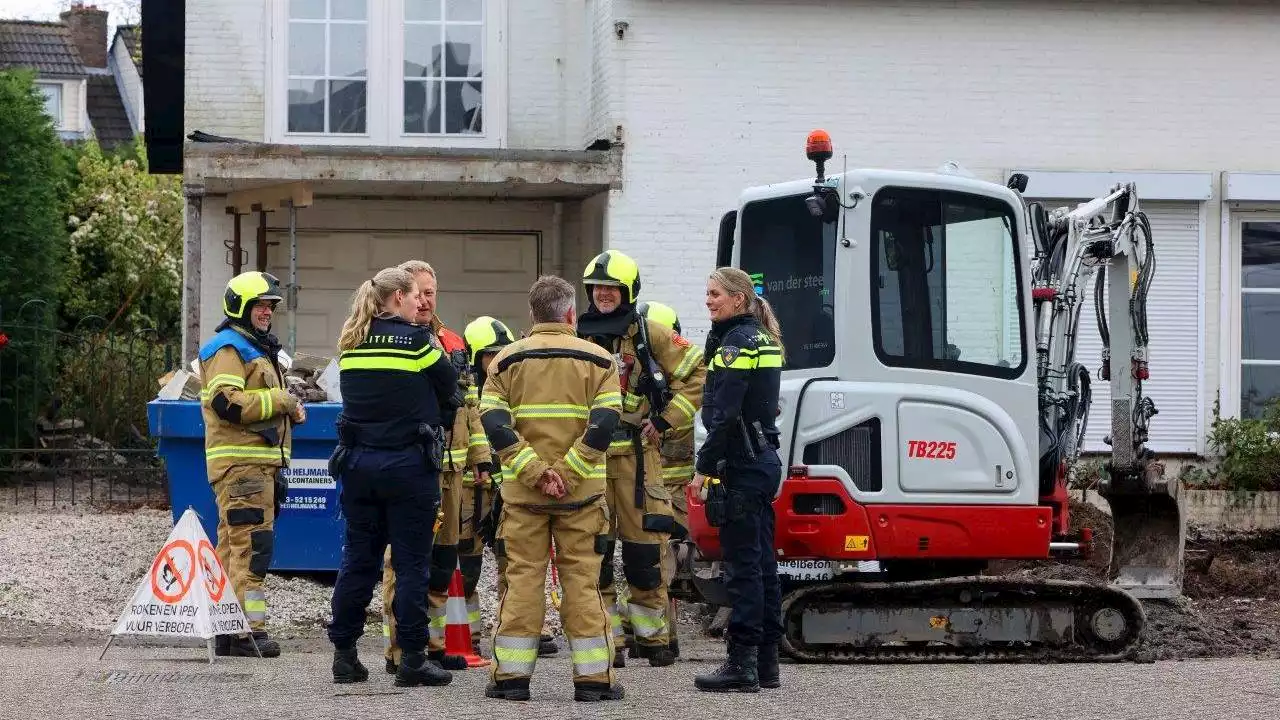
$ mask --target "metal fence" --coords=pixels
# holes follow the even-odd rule
[[[56,308],[43,300],[31,300],[9,315],[0,308],[0,503],[44,505],[83,504],[117,507],[168,506],[168,488],[163,465],[156,455],[154,440],[149,437],[146,405],[159,391],[158,379],[179,364],[178,346],[159,339],[153,330],[124,331],[99,316],[84,317],[67,330],[59,330]]]

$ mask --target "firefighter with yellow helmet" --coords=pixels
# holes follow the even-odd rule
[[[487,478],[482,474],[478,482],[474,472],[464,473],[458,553],[459,563],[463,577],[473,645],[478,649],[483,629],[479,603],[478,584],[482,570],[484,544],[480,525],[490,518],[490,511],[505,469],[492,457],[487,438],[481,428],[480,434],[471,436],[471,442],[480,444],[490,456],[489,461],[481,464],[478,469],[488,473]],[[463,336],[472,382],[466,394],[467,412],[475,412],[477,417],[480,398],[491,361],[501,348],[514,342],[514,336],[505,324],[491,316],[480,316],[465,326]],[[501,591],[503,558],[497,558],[499,566],[499,582]]]
[[[668,596],[661,565],[668,538],[686,535],[674,516],[672,497],[663,480],[663,464],[660,450],[663,433],[691,426],[701,402],[706,370],[701,350],[661,323],[643,317],[636,311],[641,282],[638,264],[628,256],[612,249],[594,257],[585,267],[582,280],[590,295],[590,305],[578,320],[577,333],[612,354],[619,369],[623,396],[623,415],[609,446],[607,466],[610,507],[614,525],[601,572],[601,592],[612,615],[615,642],[623,639],[622,612],[618,606],[613,574],[613,542],[621,538],[623,569],[629,592],[626,614],[635,636],[636,653],[652,666],[672,665],[676,657],[669,646]],[[614,666],[625,665],[622,652],[615,654]]]
[[[264,583],[274,552],[274,522],[288,489],[281,470],[289,464],[291,448],[291,426],[306,421],[302,402],[287,392],[279,359],[281,344],[270,331],[275,308],[282,299],[278,278],[256,270],[235,276],[227,284],[223,299],[224,319],[213,337],[201,347],[198,358],[203,388],[200,395],[205,434],[207,472],[217,503],[219,517],[216,551],[231,580],[254,636],[217,636],[217,655],[276,657],[281,649],[265,632],[267,613]]]
[[[669,429],[662,434],[662,442],[659,451],[662,458],[662,476],[663,484],[671,495],[675,520],[687,534],[688,528],[688,511],[684,488],[692,480],[694,473],[694,429],[693,420],[682,426]],[[652,322],[658,323],[671,330],[677,335],[681,335],[682,329],[678,316],[673,308],[660,302],[646,301],[637,305],[638,314]],[[678,538],[673,538],[664,549],[662,564],[664,582],[669,588],[677,570],[682,553],[687,552],[687,543]],[[675,600],[669,598],[667,616],[670,639],[669,646],[675,656],[679,657],[676,604]]]

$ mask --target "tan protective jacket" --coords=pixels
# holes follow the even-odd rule
[[[646,320],[653,359],[662,368],[672,393],[671,399],[660,416],[673,431],[692,430],[696,414],[701,405],[706,372],[702,349],[694,346],[671,329],[659,323]],[[650,411],[649,399],[637,389],[643,376],[635,348],[639,324],[633,323],[615,351],[621,354],[626,385],[623,389],[623,425],[638,427]],[[618,440],[611,444],[608,454],[614,456],[634,454],[634,446],[627,440]]]
[[[291,451],[291,417],[299,401],[285,390],[283,378],[270,358],[262,354],[246,363],[233,344],[223,344],[214,351],[224,333],[240,331],[230,327],[204,347],[202,357],[212,350],[212,355],[199,363],[203,388],[200,397],[205,431],[206,459],[209,482],[217,482],[233,467],[245,465],[281,467],[288,465]]]
[[[612,359],[603,349],[577,337],[572,326],[559,323],[539,323],[531,329],[529,336],[503,348],[495,357],[480,402],[481,419],[490,444],[503,464],[502,501],[515,505],[576,505],[605,492],[606,475],[605,458],[610,438],[622,411],[618,372]],[[535,485],[549,467],[564,479],[568,493],[557,500],[541,492]]]

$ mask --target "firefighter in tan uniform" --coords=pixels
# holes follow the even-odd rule
[[[441,503],[432,552],[428,586],[428,660],[447,670],[467,669],[466,659],[456,655],[447,655],[445,651],[446,607],[449,586],[458,564],[458,548],[464,472],[489,459],[488,446],[472,448],[471,438],[484,434],[476,411],[468,412],[464,401],[451,421],[446,417],[446,445],[440,477]],[[468,385],[465,375],[465,344],[461,337],[444,326],[436,312],[437,281],[434,269],[425,261],[413,260],[401,264],[399,268],[412,274],[421,292],[416,324],[431,327],[432,343],[443,350],[458,371],[459,385],[456,391],[461,402]],[[383,590],[383,627],[387,673],[396,673],[402,652],[396,641],[394,616],[391,612],[395,589],[395,579],[389,546],[384,555]]]
[[[492,358],[503,347],[514,342],[514,336],[506,325],[489,316],[480,316],[467,325],[463,333],[471,382],[466,395],[466,406],[474,420],[469,441],[472,453],[469,457],[469,469],[463,474],[458,551],[459,564],[463,577],[473,647],[479,648],[483,625],[479,600],[478,586],[483,566],[484,546],[480,530],[481,524],[488,518],[502,475],[502,470],[493,457],[479,417],[479,399]]]
[[[641,281],[637,263],[621,252],[608,251],[593,258],[584,269],[583,282],[591,294],[591,305],[578,320],[577,334],[610,352],[619,368],[623,399],[623,414],[608,451],[609,500],[615,524],[611,536],[621,538],[623,569],[629,592],[625,614],[634,633],[636,652],[653,666],[671,665],[676,658],[669,646],[667,589],[660,564],[668,538],[684,536],[683,529],[675,520],[671,494],[662,481],[663,464],[659,450],[663,433],[690,425],[700,405],[706,372],[701,350],[662,324],[639,317],[635,309]],[[624,635],[611,562],[603,565],[600,586],[611,611],[616,642]],[[618,668],[626,664],[620,652],[613,660]],[[613,555],[612,547],[605,552],[608,559]]]
[[[217,655],[256,656],[254,641],[264,657],[279,656],[280,646],[265,633],[267,613],[264,583],[274,550],[274,522],[288,489],[280,469],[288,465],[291,449],[291,424],[306,421],[302,403],[286,391],[278,356],[281,349],[278,339],[269,332],[276,304],[282,299],[278,278],[262,272],[247,272],[230,279],[223,297],[225,320],[198,354],[203,388],[201,395],[208,477],[216,497],[219,516],[216,551],[231,580],[254,637],[217,635]]]
[[[553,538],[557,549],[557,564],[564,590],[561,612],[572,660],[575,697],[578,701],[619,700],[625,695],[622,686],[615,683],[611,661],[614,651],[609,620],[598,582],[610,521],[606,495],[606,452],[621,409],[618,374],[611,358],[599,348],[574,336],[574,287],[560,278],[543,276],[530,289],[530,315],[534,324],[528,336],[502,349],[493,360],[480,396],[481,417],[490,445],[510,472],[504,475],[494,553],[506,557],[506,583],[499,598],[498,623],[493,642],[495,665],[485,696],[513,700],[529,700],[529,681],[536,665],[545,611],[545,581]]]
[[[688,531],[688,511],[684,488],[692,480],[694,473],[694,424],[692,420],[682,426],[671,428],[662,433],[662,441],[659,450],[662,460],[662,482],[671,495],[674,517],[686,536]],[[637,304],[637,313],[652,322],[659,323],[679,336],[682,331],[680,322],[674,309],[662,303],[649,301]],[[685,554],[689,549],[688,540],[673,537],[664,548],[662,562],[663,580],[669,589]],[[680,655],[677,633],[678,618],[676,600],[669,598],[667,617],[670,638],[669,646],[676,657]]]

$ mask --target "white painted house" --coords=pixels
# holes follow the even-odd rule
[[[1259,402],[1280,393],[1280,178],[1280,3],[1243,1],[763,0],[207,0],[186,5],[181,136],[199,131],[230,142],[186,142],[182,168],[189,190],[189,302],[199,318],[188,327],[188,349],[215,326],[236,246],[242,270],[256,267],[259,234],[266,245],[262,265],[286,279],[290,276],[287,196],[298,208],[296,349],[330,355],[353,288],[379,267],[422,256],[442,270],[442,317],[455,328],[478,314],[494,314],[523,329],[527,285],[540,272],[578,279],[585,260],[602,248],[621,248],[643,265],[643,296],[675,305],[690,336],[699,341],[709,326],[701,305],[704,277],[713,266],[718,222],[746,186],[811,177],[803,140],[813,127],[831,132],[837,152],[827,171],[864,166],[931,170],[953,160],[977,176],[1003,183],[1013,171],[1029,174],[1028,195],[1066,205],[1102,193],[1115,181],[1135,180],[1154,229],[1159,262],[1150,305],[1154,450],[1199,455],[1217,398],[1224,414],[1256,414]],[[1096,382],[1089,448],[1100,449],[1107,401]],[[1096,333],[1087,307],[1080,360],[1097,369]],[[229,206],[243,215],[238,247]]]

